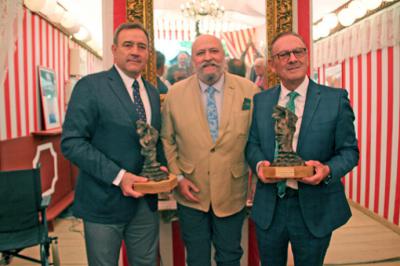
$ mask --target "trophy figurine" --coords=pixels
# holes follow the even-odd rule
[[[135,190],[143,193],[154,194],[165,192],[172,190],[177,184],[176,176],[163,172],[160,168],[161,164],[157,161],[156,157],[157,153],[156,146],[158,139],[159,135],[156,129],[142,120],[138,120],[136,123],[137,127],[136,131],[140,138],[139,142],[141,146],[141,153],[144,157],[144,164],[140,176],[146,177],[150,180],[145,183],[135,183]]]
[[[297,116],[287,108],[277,105],[274,109],[272,116],[276,121],[275,124],[275,133],[276,137],[277,153],[273,162],[267,167],[263,167],[263,171],[265,176],[273,178],[300,178],[314,175],[314,168],[311,166],[305,166],[304,160],[294,152],[292,147],[293,138],[296,128]]]

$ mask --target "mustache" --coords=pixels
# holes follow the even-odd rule
[[[200,64],[200,67],[203,68],[209,66],[221,67],[220,66],[220,64],[213,60],[212,61],[204,62]]]

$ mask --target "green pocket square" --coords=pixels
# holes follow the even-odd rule
[[[250,110],[251,106],[251,99],[247,98],[244,98],[242,106],[242,110]]]

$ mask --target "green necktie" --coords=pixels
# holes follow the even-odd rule
[[[295,113],[295,99],[298,95],[299,97],[299,93],[293,91],[288,94],[289,98],[289,100],[286,105],[286,108],[292,112]],[[286,190],[286,180],[284,180],[277,183],[278,192],[277,193],[280,198],[282,198],[285,196]],[[278,148],[278,144],[276,141],[275,152],[275,158],[277,155]]]

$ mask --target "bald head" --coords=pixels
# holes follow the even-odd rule
[[[214,36],[210,35],[200,35],[194,42],[192,46],[192,61],[194,69],[198,76],[201,81],[209,85],[212,85],[218,81],[222,75],[224,70],[224,60],[225,56],[221,41]]]
[[[254,64],[254,70],[257,76],[263,76],[265,72],[266,68],[266,63],[264,58],[260,57],[260,58],[255,59]]]

